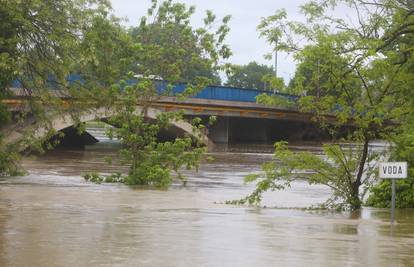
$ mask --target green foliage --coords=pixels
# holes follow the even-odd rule
[[[134,44],[127,32],[119,23],[119,19],[109,15],[107,10],[102,10],[90,18],[90,24],[83,31],[83,37],[79,49],[80,59],[71,66],[72,72],[81,74],[86,83],[84,86],[89,90],[98,91],[107,90],[109,87],[117,82],[130,71],[136,69],[136,54],[140,52],[140,45]]]
[[[216,123],[217,119],[217,117],[215,116],[211,116],[210,115],[208,124],[210,125],[214,125]]]
[[[327,124],[327,114],[335,115],[337,127],[352,123],[356,128],[361,129],[361,134],[356,136],[379,136],[389,132],[391,127],[385,127],[387,121],[400,119],[409,108],[410,104],[406,99],[401,98],[401,94],[410,91],[413,78],[411,72],[407,69],[409,60],[400,60],[403,55],[409,58],[413,50],[405,44],[402,47],[400,42],[406,42],[406,37],[400,31],[402,27],[406,31],[412,31],[412,24],[403,22],[399,19],[401,15],[410,22],[413,18],[410,5],[405,6],[397,1],[381,1],[377,4],[370,1],[365,2],[357,0],[339,1],[312,1],[300,8],[307,21],[303,22],[287,21],[286,11],[279,11],[274,15],[264,19],[258,28],[262,36],[270,42],[278,42],[278,49],[284,51],[293,53],[295,59],[299,64],[291,90],[297,94],[305,95],[299,103],[302,111],[314,113],[317,121]],[[343,19],[331,16],[328,12],[331,8],[335,9],[340,2],[353,8],[359,19],[359,24],[354,25]],[[371,10],[370,5],[379,6]]]
[[[83,175],[83,177],[86,181],[90,181],[96,183],[101,183],[105,180],[104,179],[99,173],[93,172],[89,172],[91,173],[87,173]]]
[[[53,79],[57,89],[63,89],[67,88],[66,78],[70,71],[72,64],[81,58],[80,48],[82,40],[83,29],[87,29],[93,16],[110,8],[107,0],[61,0],[51,1],[35,0],[31,1],[19,0],[14,1],[0,0],[0,132],[13,121],[2,100],[14,94],[10,89],[13,80],[18,80],[23,88],[18,92],[24,96],[29,96],[26,108],[13,118],[15,129],[19,129],[19,124],[23,122],[26,116],[30,115],[38,122],[43,122],[43,127],[47,129],[51,126],[47,122],[52,112],[59,113],[63,108],[62,101],[56,97],[58,90],[52,91],[48,90],[48,80]],[[21,147],[17,144],[5,144],[5,136],[0,137],[0,175],[12,175],[17,173],[19,154]],[[33,147],[43,148],[36,141],[30,140],[32,134],[27,132],[19,143],[28,143]]]
[[[98,184],[105,183],[122,183],[124,182],[124,178],[121,173],[118,172],[110,175],[104,176],[96,172],[91,172],[84,174],[82,177],[87,181]]]
[[[119,97],[119,101],[116,105],[116,115],[110,118],[109,122],[118,127],[109,129],[108,136],[118,138],[121,142],[124,148],[121,150],[120,155],[123,163],[128,164],[130,168],[128,175],[125,177],[124,182],[131,185],[149,185],[161,188],[167,188],[171,183],[173,178],[171,174],[174,171],[179,179],[185,184],[185,177],[181,174],[180,169],[184,167],[188,169],[197,168],[205,148],[193,148],[193,141],[191,137],[177,138],[172,141],[160,142],[157,137],[161,129],[168,129],[176,121],[182,120],[182,113],[165,112],[156,114],[156,121],[150,121],[147,114],[154,111],[144,107],[141,111],[137,111],[135,103],[140,100],[142,91],[146,91],[150,88],[156,90],[151,81],[145,80],[132,86],[127,86]]]
[[[267,90],[273,90],[271,91],[286,93],[287,91],[286,85],[285,84],[283,78],[276,77],[274,74],[267,74],[262,77],[262,81],[267,85],[269,89]]]
[[[123,177],[123,175],[119,172],[115,172],[117,173],[114,173],[106,177],[105,180],[106,183],[119,183],[124,182],[125,177]]]
[[[46,87],[47,81],[52,76],[57,85],[65,86],[71,64],[79,60],[79,50],[82,39],[81,35],[84,29],[88,27],[91,18],[109,8],[108,2],[104,0],[78,0],[68,1],[64,0],[48,1],[37,0],[33,1],[13,1],[1,0],[0,5],[0,24],[2,28],[0,32],[0,54],[2,59],[0,81],[1,91],[6,91],[10,85],[11,81],[18,79],[21,83],[25,94],[39,97],[40,100],[49,100],[52,96]],[[42,101],[35,107],[36,103],[32,103],[32,109],[41,112]]]
[[[224,85],[228,86],[253,89],[266,90],[271,90],[275,88],[275,84],[270,84],[268,80],[263,79],[264,76],[274,76],[274,72],[273,68],[265,65],[261,65],[254,61],[244,65],[229,65],[227,68],[227,81]]]
[[[291,182],[297,180],[305,180],[310,184],[320,184],[328,186],[332,191],[332,196],[321,206],[325,208],[336,209],[358,209],[361,205],[361,200],[367,191],[359,193],[358,189],[360,181],[355,177],[359,167],[359,158],[354,155],[364,148],[359,146],[345,148],[338,145],[324,145],[324,150],[326,158],[307,152],[293,152],[289,150],[286,142],[279,142],[275,144],[275,151],[272,161],[263,164],[261,173],[249,175],[245,179],[246,183],[257,182],[256,189],[248,196],[234,203],[242,204],[246,203],[251,204],[259,204],[262,199],[263,192],[283,189],[290,186]],[[363,186],[370,186],[375,177],[375,170],[374,166],[368,166],[365,176],[361,183]]]
[[[12,153],[7,149],[6,151],[5,146],[3,143],[3,137],[1,133],[0,134],[0,176],[9,175],[13,175],[17,174],[17,170],[19,169],[16,164],[16,163],[19,158],[17,154],[16,153]],[[5,105],[1,102],[3,98],[2,97],[1,90],[0,92],[0,129],[1,131],[1,126],[6,125],[9,123],[11,115],[8,111],[6,105]]]
[[[412,15],[414,7],[407,2],[406,8],[400,8],[398,12],[394,14],[393,21],[393,30],[388,34],[391,38],[389,42],[398,50],[393,51],[396,62],[404,63],[403,70],[406,75],[403,82],[407,85],[407,90],[400,92],[400,98],[409,101],[410,105],[409,109],[403,111],[407,117],[405,120],[401,120],[401,125],[396,133],[388,137],[394,145],[391,157],[392,160],[408,162],[408,179],[396,182],[396,188],[397,192],[396,201],[396,206],[402,208],[413,208],[414,206],[414,132],[414,90],[412,90],[414,83],[414,60],[412,51],[414,50],[414,31],[412,26],[414,19]],[[380,207],[382,208],[390,206],[391,196],[390,181],[382,181],[374,186],[366,204],[369,206]],[[400,2],[401,7],[404,7],[404,3]],[[408,34],[400,34],[405,31]]]
[[[127,177],[110,176],[103,178],[97,174],[86,174],[87,179],[96,182],[120,181],[130,184],[147,184],[165,188],[171,183],[173,170],[184,183],[185,179],[180,172],[181,167],[192,168],[197,166],[204,149],[197,147],[203,124],[195,125],[192,137],[186,136],[167,142],[158,142],[157,137],[160,131],[169,128],[174,121],[183,120],[180,113],[164,113],[151,116],[151,104],[160,97],[153,83],[154,78],[161,77],[168,82],[168,90],[177,82],[187,82],[186,88],[179,98],[194,94],[210,83],[219,82],[217,73],[220,68],[219,60],[229,57],[231,53],[224,41],[229,30],[228,25],[231,16],[225,16],[219,24],[215,15],[208,10],[203,27],[194,29],[189,22],[196,9],[169,0],[159,3],[155,0],[138,27],[128,31],[119,24],[119,20],[111,15],[109,1],[102,0],[10,1],[0,0],[0,59],[0,101],[5,96],[12,81],[17,79],[22,83],[24,95],[31,96],[28,113],[34,118],[42,131],[56,134],[49,120],[69,113],[82,131],[83,127],[79,118],[83,111],[99,107],[104,107],[120,112],[110,120],[117,128],[110,135],[118,137],[124,145],[121,155],[123,161],[132,167]],[[44,145],[43,140],[31,140],[34,129],[30,129],[11,152],[1,145],[0,154],[0,173],[14,174],[13,166],[18,150],[28,145],[41,151],[54,145],[51,141]],[[82,82],[69,83],[65,80],[70,73],[81,74]],[[2,127],[10,116],[0,103],[0,122]],[[48,78],[54,79],[54,90],[49,90]],[[65,96],[65,103],[57,96]],[[26,113],[22,112],[22,122]],[[138,82],[131,86],[131,81]]]
[[[183,81],[187,82],[184,92],[177,96],[181,99],[196,93],[211,82],[215,72],[219,69],[218,60],[230,56],[227,46],[223,42],[228,30],[227,24],[230,17],[225,17],[217,30],[210,31],[216,18],[211,12],[207,12],[204,28],[193,29],[190,24],[190,20],[195,8],[165,0],[160,6],[157,1],[153,1],[153,6],[148,12],[148,16],[143,18],[139,27],[132,29],[130,33],[133,49],[137,49],[131,60],[125,60],[125,62],[134,62],[135,68],[131,68],[126,77],[117,84],[112,85],[113,93],[106,94],[105,102],[115,111],[115,115],[109,119],[109,123],[116,127],[108,129],[108,137],[115,137],[121,141],[123,148],[120,152],[121,162],[130,166],[128,174],[121,182],[131,185],[147,185],[159,188],[167,188],[175,176],[185,185],[186,179],[181,172],[181,168],[192,169],[198,167],[205,149],[201,145],[202,132],[205,126],[201,123],[201,119],[194,118],[191,136],[184,136],[168,141],[159,141],[158,136],[161,131],[170,129],[174,123],[178,123],[183,120],[182,112],[167,112],[157,113],[151,107],[151,103],[159,99],[155,83],[160,77],[168,82],[166,92],[167,96],[175,83]],[[136,84],[129,84],[125,81],[132,79],[136,80]],[[209,123],[213,123],[216,118],[212,117]]]
[[[414,50],[408,33],[414,33],[414,19],[413,6],[407,2],[395,0],[367,1],[353,0],[343,0],[323,1],[309,1],[301,7],[301,11],[306,18],[306,22],[289,21],[284,10],[277,11],[274,15],[263,19],[258,28],[262,37],[282,51],[292,53],[299,66],[289,90],[302,96],[298,103],[299,110],[312,115],[312,119],[335,136],[344,128],[352,128],[353,132],[345,137],[345,141],[356,144],[362,148],[348,153],[334,146],[324,147],[329,161],[324,163],[302,153],[298,158],[284,150],[276,152],[277,158],[287,154],[287,159],[296,159],[301,165],[297,165],[289,160],[282,162],[294,170],[312,169],[317,173],[321,171],[329,173],[331,178],[327,180],[317,175],[310,175],[309,181],[324,184],[333,187],[333,203],[338,200],[342,207],[345,202],[352,210],[361,207],[361,198],[360,187],[364,184],[371,184],[371,163],[378,156],[368,149],[370,141],[379,138],[389,138],[399,133],[395,123],[405,121],[412,112],[412,101],[405,96],[412,95],[413,76],[412,59]],[[293,175],[275,163],[269,163],[264,169],[270,179],[264,179],[257,185],[257,198],[249,198],[254,202],[260,200],[261,192],[274,188],[273,180],[289,180]],[[357,24],[332,16],[331,9],[335,10],[342,3],[354,10],[358,20]],[[258,99],[263,103],[281,105],[269,96],[262,96]],[[331,172],[330,168],[343,166],[336,174]]]
[[[403,180],[396,181],[396,207],[403,208],[414,208],[414,116],[411,115],[411,119],[406,124],[402,126],[401,132],[392,137],[394,145],[391,160],[396,161],[407,161],[408,165],[408,178]],[[371,206],[379,208],[383,208],[390,207],[391,203],[391,184],[389,180],[382,180],[372,188],[369,197],[366,202],[366,206]]]
[[[17,176],[24,175],[25,173],[22,168],[18,163],[20,159],[20,155],[16,152],[9,146],[3,146],[0,136],[0,147],[4,148],[0,150],[0,176]]]
[[[341,86],[336,80],[343,72],[352,71],[349,67],[347,60],[343,58],[335,52],[334,48],[336,44],[327,38],[320,37],[319,41],[317,45],[309,45],[303,48],[302,52],[295,55],[295,59],[299,62],[294,76],[289,85],[288,91],[295,94],[313,96],[317,98],[325,96],[341,96]],[[348,87],[358,87],[360,86],[354,77]]]
[[[154,75],[170,82],[192,82],[198,77],[204,77],[210,79],[210,83],[217,84],[221,83],[218,73],[219,67],[217,64],[219,58],[228,58],[231,54],[230,49],[224,43],[225,38],[229,30],[228,23],[231,16],[227,16],[222,19],[221,24],[217,26],[217,18],[211,11],[207,11],[203,27],[194,29],[190,24],[190,20],[195,11],[195,6],[188,7],[181,3],[176,3],[171,0],[161,2],[153,1],[153,6],[148,11],[148,15],[142,18],[139,26],[131,29],[130,34],[135,42],[139,43],[145,52],[138,55],[138,67],[137,72],[146,75]]]
[[[297,103],[294,101],[288,98],[278,95],[271,95],[265,94],[261,94],[256,97],[256,102],[262,104],[268,105],[271,106],[289,108],[297,108]]]
[[[374,207],[379,208],[391,208],[391,180],[384,180],[377,185],[372,188],[370,192],[370,195],[365,204],[365,205]],[[413,178],[396,181],[396,208],[414,208],[414,180]]]

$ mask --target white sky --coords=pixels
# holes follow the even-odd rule
[[[210,8],[219,19],[228,14],[233,15],[229,25],[231,30],[227,38],[227,43],[231,48],[233,55],[228,61],[235,64],[246,64],[251,61],[256,61],[262,64],[273,65],[273,61],[265,60],[263,55],[271,51],[270,45],[262,38],[260,38],[256,28],[262,17],[266,17],[273,14],[277,9],[284,8],[287,10],[290,19],[299,20],[298,7],[307,1],[305,0],[238,0],[177,0],[180,2],[196,6],[196,13],[193,20],[194,26],[201,26],[205,11]],[[150,4],[150,0],[111,0],[115,15],[119,17],[126,18],[128,21],[123,24],[127,25],[138,25],[139,19],[145,14]],[[293,76],[295,69],[295,64],[290,56],[279,53],[278,60],[278,75],[284,78],[286,83]]]

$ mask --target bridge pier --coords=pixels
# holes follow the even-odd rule
[[[267,119],[219,116],[214,125],[208,126],[208,138],[214,143],[213,148],[209,147],[209,150],[220,151],[229,151],[229,146],[248,145],[273,145],[275,142],[283,140],[291,142],[297,142],[310,141],[317,142],[329,139],[329,135],[312,124],[298,121],[292,121]],[[203,117],[206,122],[208,117]]]
[[[227,150],[227,147],[229,143],[230,119],[229,117],[218,117],[215,123],[208,128],[208,135],[214,144],[214,148],[216,148],[220,150]]]

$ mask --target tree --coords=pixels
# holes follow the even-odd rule
[[[263,20],[259,26],[260,33],[270,42],[278,41],[278,49],[294,53],[295,59],[301,64],[308,58],[323,58],[316,69],[320,76],[328,79],[319,79],[319,84],[311,83],[295,83],[295,90],[307,96],[301,97],[297,105],[300,110],[312,114],[315,121],[335,135],[339,128],[350,127],[354,129],[346,136],[345,141],[354,143],[358,149],[354,150],[335,144],[327,146],[325,150],[333,165],[340,169],[336,175],[327,175],[328,182],[317,176],[316,180],[311,177],[307,181],[333,185],[340,181],[338,190],[334,189],[334,196],[339,199],[340,206],[354,210],[360,208],[365,190],[359,190],[363,184],[365,189],[371,187],[375,177],[372,173],[372,163],[380,156],[369,149],[370,141],[376,138],[387,138],[395,133],[397,122],[404,121],[410,112],[411,103],[400,96],[411,90],[408,81],[412,79],[412,74],[408,69],[407,58],[411,58],[412,50],[398,42],[414,30],[412,21],[414,13],[412,3],[408,1],[389,0],[373,1],[349,0],[345,1],[312,1],[302,6],[301,10],[306,17],[306,23],[288,21],[286,12],[282,10]],[[260,180],[255,193],[260,195],[265,190],[278,188],[274,186],[259,186],[263,183],[289,183],[284,171],[281,175],[272,175],[290,167],[289,171],[299,171],[307,167],[316,172],[324,172],[331,168],[327,165],[311,165],[318,160],[316,156],[301,159],[297,154],[276,150],[277,159],[286,156],[285,162],[290,163],[294,159],[300,160],[299,165],[289,164],[285,167],[277,163],[271,166],[269,172],[264,165],[264,176],[253,176]],[[347,23],[345,19],[333,17],[329,12],[340,4],[344,4],[353,9],[358,23]],[[308,95],[308,91],[314,92],[321,89],[321,95]],[[330,120],[328,115],[334,116],[334,120]],[[254,194],[247,198],[254,200]],[[315,77],[314,72],[310,77]]]
[[[112,134],[120,138],[125,147],[121,152],[124,162],[130,166],[130,171],[123,181],[130,184],[147,184],[163,187],[168,186],[172,178],[171,171],[179,172],[179,168],[184,165],[191,167],[197,166],[203,149],[192,147],[196,142],[193,138],[185,137],[168,142],[157,142],[156,137],[159,130],[169,127],[172,121],[181,119],[180,114],[166,113],[159,115],[158,122],[154,123],[147,118],[149,106],[160,97],[157,86],[151,76],[162,76],[167,82],[165,93],[176,83],[186,79],[187,85],[182,97],[196,93],[212,81],[201,73],[185,77],[188,61],[182,59],[183,49],[177,46],[168,46],[142,42],[134,38],[118,23],[118,19],[110,15],[110,5],[105,1],[73,1],[61,0],[57,1],[6,1],[6,5],[1,6],[1,11],[13,18],[4,22],[16,24],[11,32],[16,34],[8,35],[0,41],[10,44],[10,49],[2,54],[8,64],[0,66],[12,70],[2,75],[2,94],[15,79],[22,84],[23,92],[32,99],[29,112],[35,122],[42,128],[51,129],[50,134],[55,134],[46,115],[58,116],[69,112],[79,122],[80,115],[97,107],[104,107],[119,112],[109,121],[118,127]],[[209,70],[216,70],[220,68],[219,61],[229,56],[230,52],[224,41],[228,28],[229,17],[225,17],[216,30],[213,26],[216,18],[211,12],[207,12],[204,28],[194,29],[188,24],[195,8],[165,0],[161,5],[154,0],[148,16],[142,20],[140,27],[147,28],[146,22],[153,15],[156,22],[163,27],[167,25],[174,25],[193,38],[193,46],[200,52],[189,59],[194,63],[201,64]],[[14,144],[1,147],[0,160],[0,174],[15,174],[13,167],[20,148]],[[42,142],[29,139],[23,141],[42,149]],[[67,81],[68,75],[76,73],[81,79],[76,81]],[[170,38],[167,30],[159,32],[160,39]],[[203,126],[195,123],[194,132]],[[60,99],[63,94],[65,103]],[[141,106],[140,112],[135,106]],[[13,123],[18,123],[14,117]],[[197,137],[197,131],[193,136]]]
[[[345,151],[340,145],[324,145],[323,150],[327,157],[319,157],[309,152],[293,152],[289,150],[287,142],[282,142],[275,143],[275,150],[272,161],[266,163],[262,165],[262,173],[252,174],[246,177],[245,182],[251,182],[258,181],[255,189],[250,195],[237,201],[233,201],[229,203],[244,204],[244,203],[257,204],[262,200],[262,193],[269,190],[273,191],[284,189],[290,186],[290,182],[298,180],[305,180],[312,184],[321,184],[329,187],[332,191],[332,195],[326,202],[321,205],[322,208],[336,209],[340,210],[345,208],[354,209],[358,208],[361,204],[359,197],[355,192],[355,175],[358,171],[361,154],[362,146],[355,146]],[[369,186],[375,171],[374,166],[368,165],[365,174],[364,184]],[[355,157],[356,153],[360,157]]]
[[[331,74],[331,70],[336,69],[338,63],[345,67],[347,62],[342,59],[340,55],[328,52],[331,48],[329,43],[321,43],[315,46],[310,45],[304,48],[301,54],[296,54],[296,59],[299,63],[296,70],[295,74],[288,87],[288,89],[291,93],[298,94],[304,94],[317,97],[318,98],[323,95],[329,95],[333,96],[340,95],[340,88],[335,87],[335,81],[331,81],[335,78],[329,74]],[[327,47],[322,47],[323,45],[327,45]]]
[[[181,113],[165,112],[158,114],[155,122],[149,121],[146,116],[148,109],[144,107],[140,113],[136,111],[137,101],[142,101],[143,98],[142,93],[146,97],[149,88],[154,88],[153,81],[146,79],[139,82],[131,86],[124,84],[124,91],[118,95],[116,103],[113,107],[116,111],[115,115],[109,119],[109,123],[116,126],[116,128],[109,128],[108,135],[111,138],[115,137],[119,139],[123,146],[120,152],[121,162],[129,165],[129,171],[127,175],[115,175],[119,181],[131,185],[147,185],[154,186],[158,188],[167,188],[171,183],[173,179],[171,172],[177,173],[177,178],[185,184],[187,179],[180,172],[182,167],[186,167],[187,169],[198,168],[202,156],[205,149],[198,144],[193,144],[194,139],[190,136],[186,136],[169,141],[160,142],[157,137],[161,129],[168,129],[174,121],[183,120]],[[197,139],[198,128],[196,123],[193,130]],[[99,177],[101,178],[96,181],[107,181],[108,177]],[[108,178],[113,181],[114,174]]]
[[[194,8],[170,1],[164,1],[159,6],[157,1],[153,1],[153,6],[149,9],[147,17],[142,18],[137,35],[132,34],[132,53],[124,53],[131,56],[124,60],[131,68],[127,75],[119,82],[115,82],[106,90],[104,103],[116,113],[109,121],[115,128],[109,131],[109,137],[118,137],[124,148],[119,152],[122,162],[129,165],[129,171],[127,175],[112,175],[108,177],[104,177],[97,174],[86,174],[85,178],[94,182],[119,181],[132,185],[147,185],[159,188],[167,188],[173,181],[173,171],[184,184],[186,179],[180,172],[181,167],[192,168],[197,168],[205,149],[200,146],[200,137],[203,126],[198,118],[193,121],[193,135],[181,137],[170,141],[161,141],[156,138],[160,130],[168,129],[174,121],[182,120],[182,114],[178,112],[164,112],[157,115],[155,123],[147,117],[153,102],[158,100],[163,94],[169,94],[176,83],[186,81],[186,89],[180,96],[185,97],[196,93],[212,82],[209,75],[220,67],[218,61],[229,56],[230,52],[223,42],[228,31],[227,23],[230,17],[224,17],[217,30],[213,30],[212,25],[215,21],[215,17],[209,10],[205,19],[205,28],[193,29],[190,23],[191,16],[194,12]],[[154,77],[163,77],[165,85],[165,91],[160,95],[159,85]],[[201,65],[208,73],[193,71],[189,67],[199,68]],[[154,22],[147,24],[151,16],[155,16]],[[187,48],[192,50],[192,54],[187,54]],[[179,32],[173,34],[174,29]],[[137,110],[138,105],[141,109]]]
[[[401,60],[407,62],[405,70],[407,74],[406,82],[412,90],[405,91],[400,97],[407,99],[411,102],[409,114],[406,120],[402,121],[401,125],[397,131],[390,138],[393,145],[390,160],[395,161],[404,161],[408,162],[408,178],[402,180],[396,181],[396,206],[400,208],[414,208],[414,121],[414,89],[414,79],[412,78],[414,71],[414,59],[410,55],[414,49],[414,32],[411,27],[411,34],[405,34],[398,39],[398,44],[402,49],[399,50]],[[383,180],[373,187],[365,205],[381,208],[391,207],[391,184],[389,180]],[[399,15],[394,19],[404,18],[407,24],[412,23],[413,19],[412,17],[407,20],[406,11],[401,10]],[[409,29],[405,29],[404,32],[409,33]]]
[[[265,65],[261,65],[254,61],[244,65],[230,65],[227,74],[227,80],[225,84],[227,86],[256,89],[261,90],[272,90],[268,80],[262,79],[267,76],[274,77],[274,72],[273,68]]]
[[[52,109],[58,109],[62,106],[59,102],[47,88],[47,84],[53,79],[56,84],[63,85],[57,89],[66,86],[66,78],[69,73],[70,65],[78,59],[82,30],[88,26],[91,16],[109,8],[108,2],[104,0],[75,0],[71,1],[65,0],[49,1],[37,0],[33,1],[19,0],[15,1],[1,0],[0,7],[0,131],[9,123],[15,123],[23,119],[12,117],[3,103],[2,99],[15,93],[9,89],[14,81],[18,81],[22,87],[21,94],[32,97],[33,101],[29,101],[27,105],[35,120],[46,121],[45,104],[49,105]],[[18,166],[16,161],[18,157],[18,149],[15,144],[3,144],[3,138],[0,133],[0,175],[14,174],[18,173]],[[25,112],[21,111],[20,116],[24,116]]]
[[[132,39],[129,35],[126,29],[119,24],[119,19],[110,14],[108,10],[103,10],[93,15],[90,19],[90,23],[84,28],[79,49],[79,60],[72,64],[71,68],[71,72],[80,74],[83,80],[88,83],[85,87],[89,90],[99,88],[98,90],[105,90],[125,76],[128,72],[136,69],[136,55],[138,51]]]
[[[191,5],[188,9],[184,4],[176,3],[170,0],[164,2],[158,7],[154,4],[152,8],[148,10],[148,16],[142,18],[140,25],[130,29],[130,34],[135,42],[139,43],[145,47],[145,49],[153,51],[139,58],[139,71],[145,72],[151,72],[152,75],[156,74],[163,79],[171,81],[178,78],[173,75],[178,75],[182,82],[191,82],[197,77],[205,77],[211,80],[211,84],[222,84],[218,73],[217,59],[222,56],[226,58],[231,55],[230,49],[223,42],[229,30],[227,24],[231,16],[226,16],[222,19],[222,23],[216,30],[216,34],[209,30],[216,21],[216,16],[210,11],[207,12],[203,28],[193,29],[190,24],[190,19],[195,11],[195,7]],[[220,47],[217,51],[213,47]],[[174,20],[170,19],[174,16]]]

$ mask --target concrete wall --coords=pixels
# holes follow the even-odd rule
[[[292,121],[258,118],[226,117],[222,116],[217,118],[216,123],[211,126],[208,126],[208,137],[216,144],[272,144],[278,141],[285,140],[290,142],[301,141],[321,141],[329,139],[329,135],[316,127],[315,125],[298,121]],[[208,121],[208,117],[202,117],[204,121]]]

